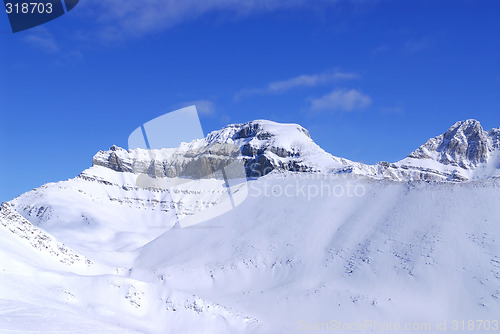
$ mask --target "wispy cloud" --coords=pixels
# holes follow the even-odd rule
[[[426,49],[430,48],[431,44],[427,38],[421,38],[423,39],[416,40],[412,40],[408,41],[405,45],[405,50],[409,53],[417,53]]]
[[[380,111],[384,114],[404,114],[405,111],[403,107],[399,106],[393,106],[391,107],[384,107],[380,108]]]
[[[85,11],[87,16],[95,18],[99,30],[98,37],[104,40],[113,40],[133,36],[140,36],[148,33],[162,30],[184,22],[191,21],[205,14],[218,11],[223,12],[231,17],[243,17],[255,13],[270,12],[284,9],[303,8],[317,8],[321,6],[328,6],[340,0],[319,0],[315,1],[303,0],[185,0],[114,0],[98,1],[87,1],[78,8]]]
[[[55,64],[62,65],[68,65],[75,64],[81,62],[84,58],[80,50],[74,50],[72,51],[59,53],[58,57],[55,61]]]
[[[319,98],[313,99],[310,102],[310,109],[313,111],[348,112],[360,109],[363,109],[371,105],[372,101],[371,97],[362,93],[355,89],[345,90],[347,89],[336,89],[331,92]]]
[[[215,105],[212,101],[208,100],[192,100],[194,101],[189,101],[181,103],[179,106],[180,108],[189,106],[194,105],[195,105],[198,112],[198,113],[206,115],[211,115],[215,113]]]
[[[56,53],[60,51],[60,47],[56,40],[54,36],[47,28],[43,27],[38,27],[38,28],[30,30],[30,32],[24,37],[24,41],[33,46],[40,49],[45,52],[50,53]]]
[[[343,80],[356,79],[359,77],[357,74],[345,72],[341,72],[336,70],[328,73],[317,74],[311,75],[302,75],[286,80],[282,81],[278,81],[270,83],[267,89],[270,93],[277,92],[282,92],[298,87],[312,87],[323,84],[339,80]]]
[[[372,55],[376,56],[377,55],[384,54],[388,52],[389,52],[390,48],[386,45],[381,45],[371,51]]]
[[[239,100],[243,97],[247,97],[253,95],[274,94],[283,93],[292,89],[300,87],[313,87],[343,80],[350,80],[359,78],[358,74],[350,72],[344,72],[337,70],[332,70],[321,73],[309,75],[302,75],[288,79],[269,83],[266,87],[255,89],[246,89],[242,90],[235,95],[235,100]]]

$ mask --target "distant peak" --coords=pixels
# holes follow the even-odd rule
[[[474,119],[467,119],[469,120],[459,121],[457,122],[444,134],[446,138],[455,135],[460,132],[467,133],[465,134],[470,134],[484,131],[479,121],[478,121]]]
[[[307,141],[312,141],[308,131],[300,125],[291,123],[281,123],[265,120],[255,120],[244,123],[240,123],[230,124],[219,130],[214,131],[208,134],[206,138],[207,142],[235,141],[264,140],[270,140],[278,138],[289,139],[297,139],[301,138]]]
[[[479,121],[472,119],[457,122],[452,126],[443,134],[429,140],[419,148],[410,154],[409,158],[424,159],[432,159],[447,165],[457,166],[466,169],[470,169],[475,167],[479,164],[487,161],[489,152],[488,133],[484,131]]]
[[[125,149],[120,147],[116,145],[114,145],[110,147],[109,151],[125,151]]]
[[[474,119],[466,119],[468,120],[458,121],[454,124],[454,126],[458,124],[459,125],[480,125],[480,122],[478,120]]]
[[[265,120],[257,120],[244,123],[231,125],[240,129],[233,137],[233,139],[247,138],[252,137],[258,137],[258,139],[267,139],[272,136],[289,133],[292,132],[296,132],[304,134],[310,138],[309,132],[304,128],[297,124],[289,123],[279,123],[271,121]]]

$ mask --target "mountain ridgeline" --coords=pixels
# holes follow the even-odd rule
[[[263,176],[273,171],[336,173],[350,173],[378,179],[386,178],[398,181],[409,181],[418,180],[459,182],[476,179],[500,176],[500,127],[486,132],[477,120],[469,120],[457,122],[445,133],[431,139],[404,159],[395,163],[381,162],[374,165],[367,165],[331,155],[319,147],[311,138],[308,131],[299,125],[293,124],[281,124],[263,120],[258,120],[242,124],[229,125],[220,130],[212,132],[205,138],[182,144],[177,148],[170,148],[146,151],[141,149],[127,150],[114,146],[107,151],[100,151],[93,157],[93,165],[106,167],[118,172],[145,173],[153,177],[188,177],[199,178],[228,165],[236,159],[244,165],[246,177],[256,177]]]

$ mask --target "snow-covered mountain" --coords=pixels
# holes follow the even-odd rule
[[[240,124],[229,125],[220,130],[212,132],[205,138],[188,143],[183,143],[177,148],[167,148],[160,150],[149,150],[137,149],[128,151],[118,147],[114,146],[108,151],[100,151],[93,157],[93,166],[102,166],[120,172],[145,173],[157,177],[198,177],[211,173],[207,169],[218,169],[228,164],[235,158],[243,159],[246,170],[246,176],[251,177],[262,176],[274,170],[303,172],[312,171],[325,171],[353,164],[351,161],[333,156],[322,149],[312,140],[307,130],[296,124],[283,124],[262,120]]]
[[[382,162],[369,166],[358,164],[346,167],[345,170],[354,173],[379,178],[387,178],[399,181],[416,181],[414,180],[460,182],[500,176],[500,152],[499,141],[500,127],[486,132],[477,120],[458,121],[445,133],[429,140],[423,145],[414,151],[406,158],[394,163]]]
[[[500,129],[484,131],[477,120],[458,122],[445,133],[432,139],[399,162],[367,165],[332,156],[317,145],[300,125],[259,121],[231,125],[178,148],[147,151],[139,149],[129,151],[115,146],[94,156],[92,166],[73,179],[45,185],[2,205],[0,215],[0,330],[19,330],[12,321],[24,315],[2,310],[42,310],[44,305],[51,311],[41,312],[55,323],[48,331],[71,328],[69,323],[54,318],[55,313],[83,323],[93,332],[186,333],[295,333],[333,321],[352,323],[369,319],[380,322],[435,322],[447,320],[494,319],[500,312],[500,213],[497,202],[500,197]],[[180,229],[176,222],[179,217],[190,216],[221,204],[228,197],[226,183],[212,172],[230,165],[235,159],[241,162],[248,180],[248,196],[239,206],[195,226]],[[140,174],[167,180],[176,187],[137,186]],[[35,326],[24,331],[44,333]]]
[[[457,166],[463,169],[472,169],[480,165],[488,162],[490,154],[494,149],[494,143],[498,144],[498,131],[493,130],[489,133],[484,131],[479,122],[475,120],[469,120],[461,122],[457,122],[445,133],[437,137],[431,139],[417,150],[410,154],[409,158],[420,159],[431,159],[439,162],[445,165],[450,165]]]
[[[429,140],[423,145],[397,164],[399,168],[420,169],[430,168],[436,171],[447,179],[459,181],[484,178],[495,177],[500,175],[500,128],[493,129],[489,131],[484,130],[479,122],[475,120],[467,120],[455,123],[448,131],[443,134]]]
[[[209,134],[206,138],[183,144],[177,148],[147,151],[139,149],[128,151],[114,146],[108,151],[100,151],[93,159],[93,166],[102,166],[120,172],[147,173],[152,176],[172,176],[197,177],[208,174],[207,168],[220,168],[231,162],[240,152],[248,177],[265,175],[273,170],[302,172],[351,173],[378,178],[386,178],[401,181],[424,180],[457,182],[500,175],[500,128],[484,131],[479,122],[475,120],[458,121],[444,134],[431,139],[404,159],[395,163],[381,162],[374,165],[367,165],[331,155],[319,147],[311,138],[307,130],[297,124],[280,124],[269,121],[260,120],[241,124],[234,124]]]

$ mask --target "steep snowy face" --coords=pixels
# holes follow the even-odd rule
[[[473,169],[482,163],[486,163],[493,148],[492,141],[488,132],[484,131],[480,123],[476,120],[467,120],[455,123],[448,131],[441,135],[431,139],[422,146],[409,155],[410,158],[423,159],[432,159],[446,165],[458,166],[464,169]]]
[[[7,203],[2,203],[0,207],[0,249],[4,252],[10,249],[13,254],[15,251],[23,248],[31,250],[36,259],[35,263],[39,264],[47,261],[50,263],[55,261],[67,265],[73,265],[78,264],[81,266],[91,265],[92,262],[56,240],[54,237],[37,227],[33,225],[18,213]]]
[[[252,176],[263,176],[275,169],[287,171],[326,171],[343,167],[352,163],[351,161],[333,156],[322,149],[311,139],[308,131],[298,124],[283,124],[262,120],[252,122],[230,125],[221,130],[210,133],[207,137],[208,142],[220,140],[233,143],[240,148],[247,168],[247,175]]]
[[[495,150],[496,150],[500,149],[500,128],[496,128],[489,131],[488,132],[488,136],[491,140],[491,147]]]
[[[245,167],[246,177],[264,176],[275,169],[297,171],[325,171],[349,165],[350,161],[332,156],[319,147],[311,138],[307,130],[296,124],[283,124],[262,120],[258,120],[242,124],[235,124],[229,125],[220,130],[212,132],[205,138],[188,143],[183,143],[177,148],[167,148],[159,150],[148,150],[137,149],[128,151],[118,147],[114,146],[108,151],[100,151],[94,157],[93,166],[103,166],[119,172],[145,173],[153,177],[202,177],[227,166],[236,159],[241,160]]]
[[[170,177],[203,178],[214,173],[216,171],[226,167],[236,160],[240,158],[240,151],[238,147],[229,143],[215,143],[208,145],[202,140],[198,140],[187,144],[183,143],[179,148],[168,148],[157,150],[151,150],[137,149],[128,151],[122,148],[115,146],[111,147],[109,151],[101,151],[96,154],[93,159],[93,166],[102,166],[118,172],[127,172],[137,174],[146,174],[152,177],[157,178]]]

